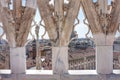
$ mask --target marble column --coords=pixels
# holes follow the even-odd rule
[[[12,73],[17,74],[21,73],[25,73],[26,69],[26,52],[25,47],[18,47],[14,48],[10,48],[10,66]]]
[[[112,34],[107,35],[100,33],[101,34],[97,34],[93,35],[96,45],[96,67],[97,73],[104,74],[109,74],[113,72],[113,47],[114,35]]]
[[[52,63],[53,73],[56,74],[61,74],[68,73],[68,47],[53,47],[52,50]]]

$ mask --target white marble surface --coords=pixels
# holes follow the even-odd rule
[[[98,75],[96,71],[97,70],[68,70],[69,75]],[[39,74],[42,75],[53,75],[53,70],[26,70],[26,75],[32,74],[35,75]],[[0,74],[11,74],[11,70],[0,70]],[[113,70],[113,74],[120,74],[120,70]]]
[[[53,73],[61,73],[59,74],[63,73],[67,73],[68,71],[67,72],[68,68],[68,47],[52,47],[52,65]]]
[[[11,74],[11,70],[10,70],[4,69],[6,70],[0,70],[0,74]]]
[[[105,74],[109,74],[113,72],[113,46],[96,46],[96,69],[98,73]]]
[[[30,74],[37,75],[37,74],[42,75],[53,75],[53,71],[51,70],[26,70],[26,74]]]
[[[10,48],[10,65],[12,73],[25,73],[26,67],[26,54],[25,56],[26,52],[25,47],[19,47],[15,48]]]

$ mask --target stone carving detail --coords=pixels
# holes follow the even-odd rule
[[[68,29],[63,29],[66,28],[66,27],[72,29],[73,29],[74,22],[73,21],[74,21],[76,16],[74,16],[78,14],[77,10],[75,10],[75,8],[77,8],[75,4],[77,4],[78,7],[80,5],[80,1],[77,1],[77,2],[72,0],[69,0],[68,3],[64,3],[64,0],[58,1],[60,0],[55,0],[54,2],[54,6],[51,4],[49,4],[50,1],[48,0],[44,0],[46,1],[38,1],[38,7],[40,4],[39,10],[40,8],[41,16],[42,17],[44,21],[46,26],[46,30],[48,31],[49,36],[53,44],[53,46],[58,46],[59,44],[59,46],[65,41],[66,44],[67,42],[64,38],[64,41],[60,41],[63,40],[63,35],[65,30],[66,30]],[[70,23],[70,22],[71,21],[72,21],[71,25],[72,27],[67,27],[69,23]],[[73,9],[74,7],[74,10],[76,11],[75,13],[77,14],[75,14],[71,12]],[[51,25],[48,21],[48,20],[51,21]],[[47,5],[42,5],[42,3],[44,3]],[[44,8],[47,8],[47,10],[42,9]],[[68,35],[64,35],[64,37],[66,36]],[[68,21],[68,20],[71,20],[69,22]],[[71,32],[71,30],[68,30],[69,31]],[[51,32],[52,30],[52,33],[49,32]],[[49,35],[54,35],[52,36]],[[78,2],[78,4],[76,3]],[[69,17],[68,15],[69,13]],[[67,26],[66,24],[67,22]],[[58,4],[60,5],[57,5]],[[51,31],[50,30],[51,28]]]
[[[28,34],[29,32],[29,28],[30,30],[32,20],[34,15],[35,15],[35,11],[36,9],[31,8],[33,6],[34,8],[34,3],[35,5],[36,4],[35,0],[34,1],[34,2],[33,4],[33,0],[29,1],[31,0],[27,0],[26,3],[26,4],[29,4],[30,2],[31,6],[30,8],[30,6],[28,7],[27,5],[24,7],[22,6],[21,1],[22,0],[14,0],[12,4],[11,1],[12,0],[6,0],[6,2],[2,0],[0,1],[0,5],[1,11],[0,10],[2,25],[3,23],[3,28],[6,34],[6,35],[11,47],[22,46],[24,46],[25,42],[26,44]],[[14,8],[12,9],[10,8],[10,4],[13,5]],[[7,4],[9,6],[4,5],[3,7],[3,4]],[[22,39],[21,41],[19,40]]]
[[[84,24],[88,26],[88,31],[85,35],[87,39],[88,37],[88,35],[90,31],[90,26],[87,22],[86,24],[86,19],[88,18],[86,18],[83,20]]]
[[[96,14],[97,12],[98,19],[103,33],[107,35],[107,34],[111,33],[108,31],[112,29],[113,28],[110,28],[112,20],[112,17],[114,14],[116,6],[116,4],[113,0],[111,3],[111,5],[109,5],[107,9],[107,13],[103,11],[101,10],[103,9],[99,9],[100,5],[99,7],[100,3],[98,3],[98,1],[94,3]]]

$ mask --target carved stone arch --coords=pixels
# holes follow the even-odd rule
[[[88,38],[88,34],[91,33],[91,28],[89,24],[85,14],[81,5],[78,15],[79,16],[77,16],[75,21],[74,24],[72,31],[77,31],[80,35],[80,31],[84,33],[85,37]],[[85,28],[87,29],[84,30],[80,30],[84,28]],[[81,18],[81,16],[82,16],[82,17]],[[83,28],[81,28],[81,27],[82,27]],[[76,30],[76,28],[77,28],[77,29]],[[78,29],[79,29],[79,30],[78,31]]]
[[[47,0],[38,0],[38,5],[40,12],[41,16],[45,23],[46,29],[48,32],[50,39],[53,39],[56,44],[56,46],[66,46],[66,45],[69,41],[70,35],[72,31],[75,19],[78,13],[78,12],[80,5],[80,0],[70,0],[69,4],[66,6],[69,6],[66,12],[67,12],[67,15],[64,16],[63,11],[64,13],[64,9],[62,8],[65,4],[64,5],[64,0],[63,0],[59,2],[59,0],[55,0],[55,7],[53,7],[54,13],[58,13],[54,15],[51,14],[51,10],[49,6],[50,6],[49,3],[49,1]],[[45,4],[47,5],[44,5]],[[58,4],[60,5],[57,5]]]

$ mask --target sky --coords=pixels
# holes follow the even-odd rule
[[[75,31],[77,31],[79,39],[80,38],[85,38],[85,35],[88,31],[88,26],[86,26],[83,22],[83,21],[85,18],[84,12],[83,12],[82,8],[80,8],[78,16],[79,20],[80,20],[80,24],[79,24],[75,27]],[[40,17],[38,9],[36,13],[35,20],[36,20],[40,21],[41,18]],[[44,32],[44,28],[42,26],[40,29],[40,37]],[[88,37],[92,37],[92,33],[90,32],[88,35]],[[49,38],[47,33],[44,38],[48,39]],[[116,37],[120,36],[120,35],[117,31],[116,36]],[[108,0],[108,4],[112,3],[110,1],[112,0]],[[55,2],[52,0],[51,3]],[[98,0],[93,0],[95,2]],[[65,1],[66,3],[66,0]],[[33,33],[34,33],[34,32],[33,31]]]
[[[85,18],[84,13],[82,9],[83,8],[80,8],[78,16],[79,20],[80,20],[80,24],[79,24],[75,27],[75,31],[77,31],[79,39],[80,38],[85,38],[85,35],[88,31],[88,26],[86,26],[83,22],[83,21]],[[37,8],[36,13],[34,20],[38,23],[41,19],[39,12],[39,11]],[[44,33],[45,29],[41,26],[40,25],[40,29],[39,34],[41,40],[41,35]],[[33,27],[31,31],[33,35],[34,34],[35,36],[35,27]],[[49,37],[47,33],[44,37],[45,39],[49,39]],[[92,37],[92,33],[90,32],[88,35],[88,37]],[[116,35],[116,37],[120,36],[120,33],[117,32]],[[29,33],[28,39],[32,39],[31,35]],[[23,4],[22,2],[23,6],[25,6],[25,0],[23,0]],[[0,29],[0,34],[3,32],[1,28]],[[52,0],[51,1],[50,3],[53,4],[54,1]],[[108,0],[108,4],[110,4],[110,1],[112,0]],[[93,0],[95,2],[98,0]],[[5,34],[4,37],[2,38],[5,38]],[[64,1],[67,2],[67,0]],[[44,24],[44,23],[43,22],[43,24]]]

